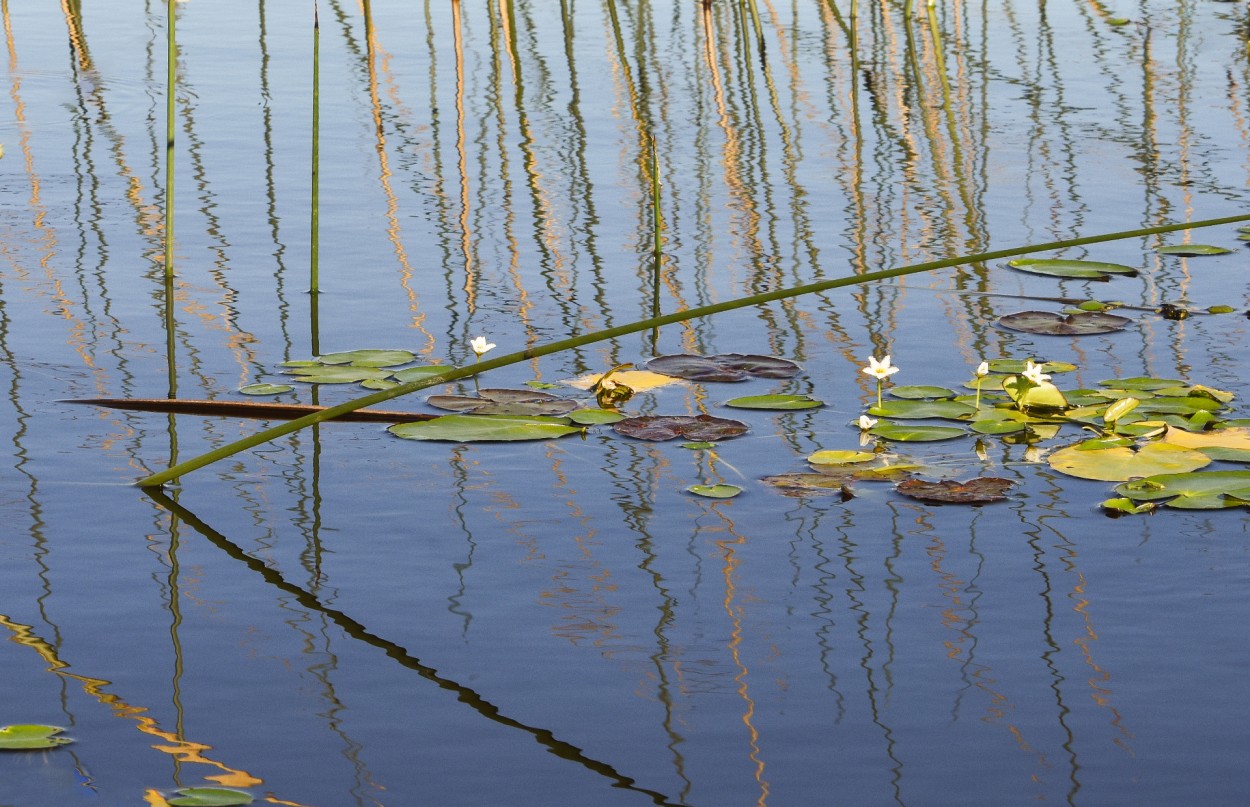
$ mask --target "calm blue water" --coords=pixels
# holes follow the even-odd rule
[[[265,427],[258,421],[106,410],[63,403],[93,397],[241,400],[240,385],[283,380],[280,363],[342,349],[406,348],[430,363],[471,364],[470,338],[485,334],[503,352],[756,292],[959,254],[1247,212],[1250,142],[1245,8],[1226,2],[937,7],[938,32],[893,4],[860,4],[853,60],[843,3],[546,3],[320,3],[320,286],[317,310],[309,307],[312,4],[192,0],[178,4],[174,303],[168,307],[161,272],[165,121],[165,4],[1,2],[6,41],[0,120],[0,426],[11,447],[0,484],[0,722],[62,725],[76,743],[54,751],[0,755],[0,805],[161,804],[179,787],[227,784],[268,803],[302,805],[1009,805],[1231,805],[1247,803],[1250,523],[1244,509],[1106,519],[1097,509],[1112,485],[1061,476],[1023,446],[990,439],[979,459],[970,439],[897,448],[959,478],[993,474],[1018,483],[1007,502],[979,508],[921,505],[882,483],[857,483],[854,497],[781,495],[759,477],[803,470],[812,451],[858,447],[852,421],[876,400],[865,359],[891,353],[901,384],[960,384],[983,357],[1036,357],[1078,365],[1055,381],[1068,390],[1136,374],[1180,378],[1247,396],[1244,250],[1232,225],[1192,232],[1190,240],[1233,247],[1232,255],[1183,260],[1154,254],[1185,234],[1123,240],[1062,253],[1140,267],[1141,276],[1100,283],[1023,275],[991,262],[739,310],[524,362],[485,375],[484,387],[561,381],[663,353],[770,353],[801,363],[794,380],[672,385],[637,395],[629,413],[736,416],[752,431],[709,452],[625,439],[602,427],[579,439],[504,446],[401,442],[377,424],[330,423],[236,455],[149,496],[134,481]],[[1102,336],[1038,337],[997,327],[999,315],[1062,304],[1023,297],[1233,305],[1237,313],[1171,322],[1142,309],[1126,331]],[[814,394],[826,408],[790,413],[725,409],[727,398],[776,392]],[[650,137],[656,142],[666,240],[661,272],[651,262]],[[301,387],[281,400],[335,404],[363,393],[357,385]],[[691,497],[687,485],[725,481],[746,489],[726,502]],[[427,411],[422,392],[388,406]],[[1042,454],[1079,438],[1070,426]]]

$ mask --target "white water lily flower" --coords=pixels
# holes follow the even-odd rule
[[[983,361],[976,367],[975,373],[978,378],[982,378],[989,374],[990,369],[987,361]]]
[[[473,338],[470,342],[470,346],[474,353],[479,357],[483,355],[496,347],[494,343],[488,343],[485,337],[480,336]]]
[[[1052,377],[1042,372],[1046,363],[1036,364],[1031,360],[1027,360],[1025,369],[1023,375],[1027,380],[1038,386]]]
[[[879,361],[876,357],[869,357],[869,366],[862,368],[862,372],[874,377],[880,381],[899,371],[900,368],[891,365],[891,356],[887,355]]]
[[[874,427],[879,422],[875,419],[871,418],[866,415],[861,415],[858,420],[858,426],[862,431],[867,431]]]

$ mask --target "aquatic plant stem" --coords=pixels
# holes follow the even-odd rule
[[[310,294],[315,295],[319,294],[319,135],[320,127],[319,70],[320,36],[318,3],[314,0],[312,88],[311,177],[310,224]]]
[[[1013,257],[1034,252],[1055,250],[1144,236],[1250,221],[1250,214],[1241,215],[1035,244],[943,259],[794,286],[714,304],[710,304],[551,342],[414,381],[358,398],[259,432],[139,480],[136,484],[141,487],[161,485],[217,461],[285,435],[350,412],[423,389],[558,352],[647,330],[742,308],[829,290],[969,264]]]
[[[164,237],[164,273],[167,284],[172,282],[173,273],[174,215],[174,191],[175,181],[174,170],[176,61],[176,0],[167,0],[167,59],[166,114],[167,118],[165,160]]]

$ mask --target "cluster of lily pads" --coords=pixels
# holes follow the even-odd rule
[[[61,727],[37,724],[19,724],[0,727],[0,752],[42,751],[61,747],[74,742],[71,738],[61,736],[65,729]],[[245,791],[216,787],[192,787],[176,789],[169,798],[162,797],[163,803],[169,807],[237,807],[253,803],[254,797]]]

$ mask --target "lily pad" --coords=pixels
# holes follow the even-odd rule
[[[678,354],[655,357],[644,364],[648,370],[674,377],[697,381],[737,382],[746,380],[752,376],[775,379],[792,378],[802,372],[799,365],[786,359],[769,356],[745,354],[727,354],[708,356]]]
[[[178,795],[166,802],[173,807],[235,807],[252,804],[255,799],[247,792],[225,788],[205,787],[182,788],[174,792]]]
[[[774,410],[801,410],[821,407],[825,405],[824,402],[814,399],[807,395],[801,394],[780,394],[770,395],[746,396],[732,399],[725,402],[726,406],[736,408]]]
[[[448,366],[431,365],[406,368],[396,371],[390,377],[402,383],[406,383],[417,380],[444,373],[454,369]]]
[[[742,488],[734,485],[726,484],[718,484],[714,485],[692,485],[687,487],[686,490],[695,495],[707,498],[722,499],[732,498],[742,493]]]
[[[1149,377],[1133,377],[1125,379],[1110,379],[1098,382],[1099,386],[1108,387],[1120,390],[1144,390],[1148,391],[1173,387],[1182,387],[1186,385],[1185,381],[1174,379],[1165,379]]]
[[[457,414],[443,416],[424,421],[395,424],[387,428],[391,433],[404,439],[466,443],[474,442],[546,440],[583,432],[583,428],[572,424],[565,418],[535,417],[507,417]]]
[[[331,366],[327,365],[316,365],[318,366],[289,368],[285,373],[295,376],[295,380],[308,383],[327,384],[355,383],[370,379],[385,379],[391,377],[391,372],[385,369],[362,367],[355,367],[348,365]]]
[[[895,488],[897,492],[914,499],[930,502],[977,505],[1006,499],[1006,493],[1015,483],[1010,480],[993,477],[979,477],[963,483],[952,480],[932,481],[913,479],[902,481]]]
[[[683,438],[696,441],[716,441],[738,436],[748,431],[747,425],[738,421],[703,415],[697,416],[639,416],[627,418],[614,424],[613,429],[620,434],[638,439],[653,441],[664,441],[677,438]]]
[[[359,367],[386,367],[402,365],[415,360],[417,355],[407,350],[354,350],[323,355],[318,358],[319,363],[327,365],[343,365],[348,364]]]
[[[849,450],[820,450],[807,457],[807,462],[818,465],[832,465],[837,466],[867,462],[877,459],[877,455],[873,453]]]
[[[690,450],[705,450],[715,448],[717,444],[715,442],[701,441],[696,442],[689,442],[681,444],[679,447]]]
[[[1088,335],[1109,333],[1124,329],[1133,320],[1116,315],[1103,312],[1083,312],[1065,315],[1060,313],[1041,311],[1024,311],[1003,316],[998,319],[999,324],[1011,330],[1043,335]]]
[[[1190,396],[1176,397],[1157,396],[1143,399],[1139,406],[1140,412],[1154,414],[1178,414],[1189,415],[1201,411],[1215,411],[1222,408],[1223,404],[1213,399],[1200,396]]]
[[[1007,266],[1022,271],[1055,277],[1100,280],[1108,280],[1111,274],[1134,276],[1138,273],[1135,268],[1119,264],[1094,261],[1054,259],[1026,259],[1008,260]]]
[[[258,396],[265,395],[275,395],[293,391],[294,387],[284,384],[257,383],[246,385],[238,389],[241,394]]]
[[[567,415],[568,419],[575,423],[582,425],[595,425],[616,423],[626,417],[615,410],[585,408],[571,410]]]
[[[894,397],[904,399],[948,399],[957,396],[955,391],[944,387],[921,385],[902,385],[889,388],[889,394]]]
[[[1160,442],[1149,443],[1138,450],[1123,446],[1101,447],[1102,440],[1094,447],[1088,441],[1054,451],[1048,458],[1049,465],[1058,472],[1079,478],[1106,481],[1121,481],[1167,473],[1182,473],[1199,469],[1212,462],[1209,457],[1195,450]]]
[[[761,481],[788,496],[817,495],[841,495],[844,501],[854,496],[847,486],[847,478],[814,473],[789,473],[763,477]]]
[[[1233,251],[1220,246],[1197,244],[1179,244],[1159,247],[1155,250],[1159,254],[1186,257],[1227,254]]]
[[[1144,502],[1136,505],[1131,499],[1124,497],[1117,497],[1102,501],[1100,506],[1110,512],[1106,513],[1113,517],[1125,514],[1139,514],[1153,511],[1158,506],[1152,502]]]
[[[1169,428],[1162,439],[1166,443],[1199,450],[1214,448],[1231,449],[1250,451],[1250,428],[1235,427],[1202,432],[1191,432],[1180,429]]]
[[[964,419],[974,415],[977,411],[973,406],[949,400],[890,400],[883,402],[882,406],[869,408],[868,413],[873,416],[906,419],[940,418],[947,419]]]
[[[68,744],[74,741],[69,738],[56,736],[65,730],[61,727],[32,724],[19,724],[0,727],[0,751],[44,750]]]
[[[1018,374],[1025,371],[1030,361],[1036,364],[1043,364],[1048,374],[1058,374],[1076,371],[1077,366],[1067,362],[1027,360],[1011,359],[995,359],[988,362],[990,371],[994,373],[1007,374]]]
[[[436,395],[428,397],[427,403],[436,408],[468,414],[518,416],[560,416],[568,414],[579,407],[578,402],[536,390],[482,389],[476,396]]]
[[[938,426],[882,424],[872,428],[869,433],[888,440],[904,442],[927,442],[948,440],[964,436],[968,433],[963,429],[954,427]]]
[[[1165,501],[1165,506],[1182,509],[1217,509],[1245,505],[1250,499],[1250,471],[1209,471],[1190,473],[1164,474],[1126,482],[1115,487],[1115,492],[1134,501]]]
[[[361,386],[367,389],[376,390],[381,390],[390,389],[399,386],[399,382],[387,379],[367,379],[361,382]]]
[[[1047,380],[1037,385],[1022,376],[1011,376],[1003,381],[1004,390],[1015,404],[1023,410],[1044,413],[1061,412],[1067,408],[1068,404],[1062,392]]]

